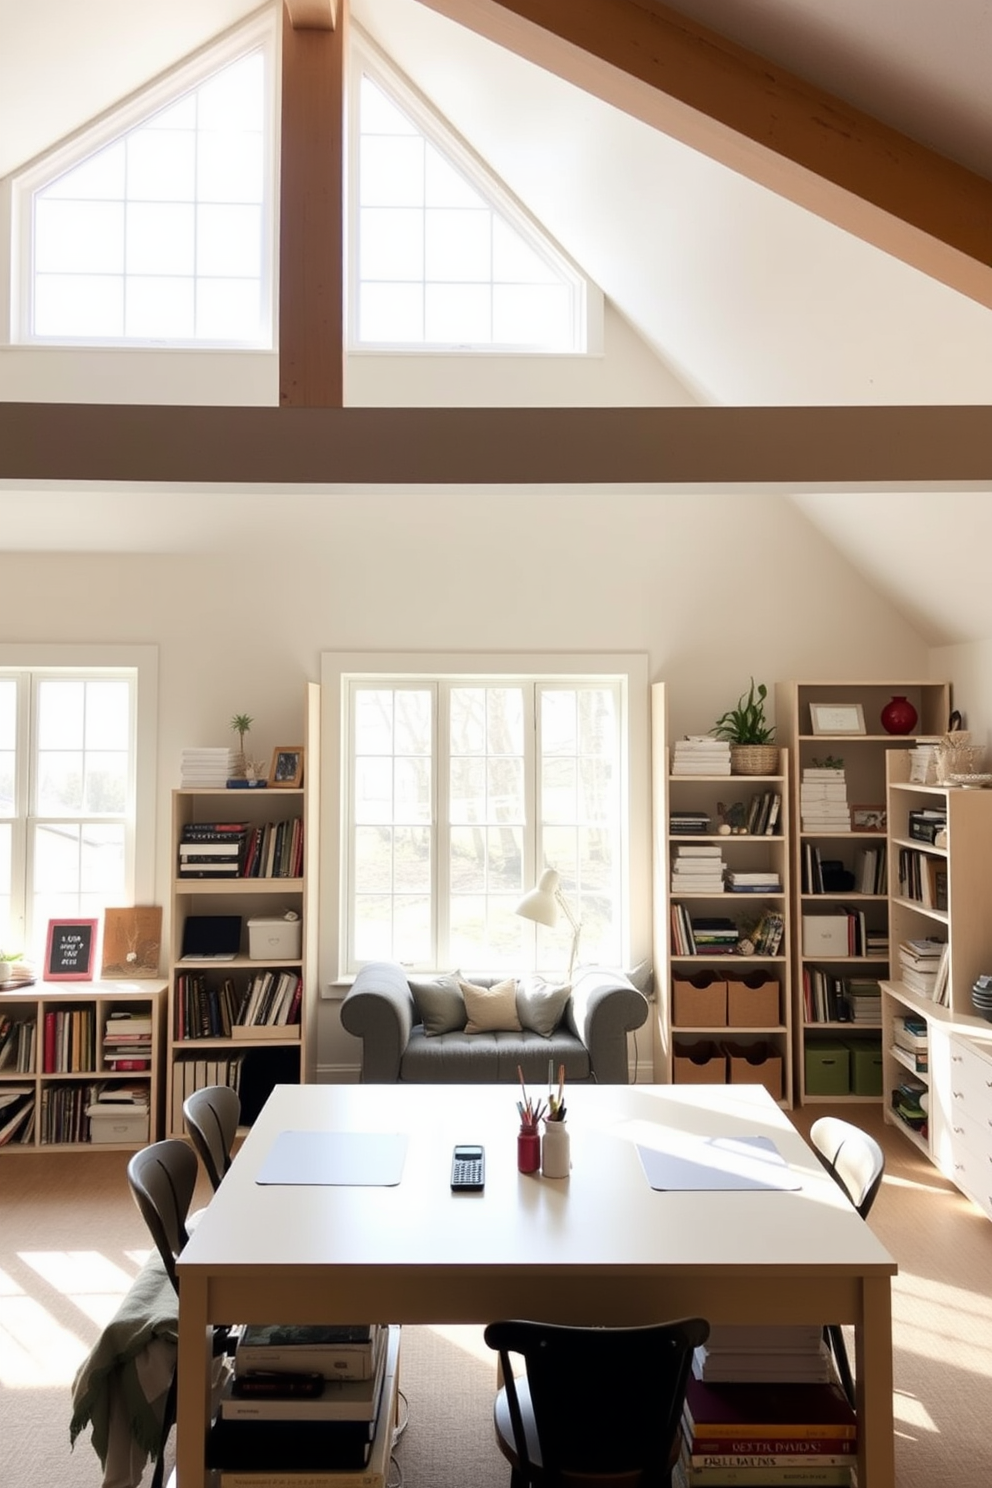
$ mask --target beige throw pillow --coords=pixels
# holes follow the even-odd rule
[[[521,1026],[516,1009],[516,978],[511,978],[487,988],[459,980],[459,986],[463,997],[468,1018],[464,1031],[469,1034],[491,1031],[520,1031]]]

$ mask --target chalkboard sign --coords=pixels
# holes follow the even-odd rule
[[[91,980],[93,975],[93,962],[98,921],[94,919],[49,920],[44,976],[44,980]]]

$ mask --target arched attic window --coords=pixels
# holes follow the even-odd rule
[[[33,343],[258,347],[272,346],[273,134],[271,101],[274,42],[272,22],[262,19],[173,72],[44,159],[16,181],[14,197],[21,261],[16,340]]]
[[[508,353],[582,353],[588,350],[589,299],[598,293],[513,196],[380,54],[353,38],[349,309],[349,338],[352,349]]]

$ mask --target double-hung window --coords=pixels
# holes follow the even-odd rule
[[[516,906],[548,866],[558,870],[564,895],[581,926],[580,961],[622,964],[629,941],[629,678],[626,671],[556,673],[552,664],[540,672],[340,672],[341,737],[344,744],[341,803],[341,969],[348,974],[369,960],[393,959],[415,969],[458,968],[479,971],[561,970],[567,965],[572,931],[566,918],[550,929],[516,915]]]
[[[139,794],[138,749],[138,667],[86,668],[0,666],[0,948],[41,961],[50,918],[101,918],[106,906],[134,903],[136,880],[135,823]]]

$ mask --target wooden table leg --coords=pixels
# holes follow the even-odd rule
[[[885,1276],[864,1278],[862,1284],[862,1319],[856,1330],[856,1380],[859,1433],[859,1488],[895,1488],[894,1447],[891,1278]]]
[[[206,1279],[195,1272],[181,1276],[180,1287],[177,1395],[176,1475],[178,1488],[202,1488],[205,1480],[205,1445],[209,1420],[212,1347],[208,1316]]]

